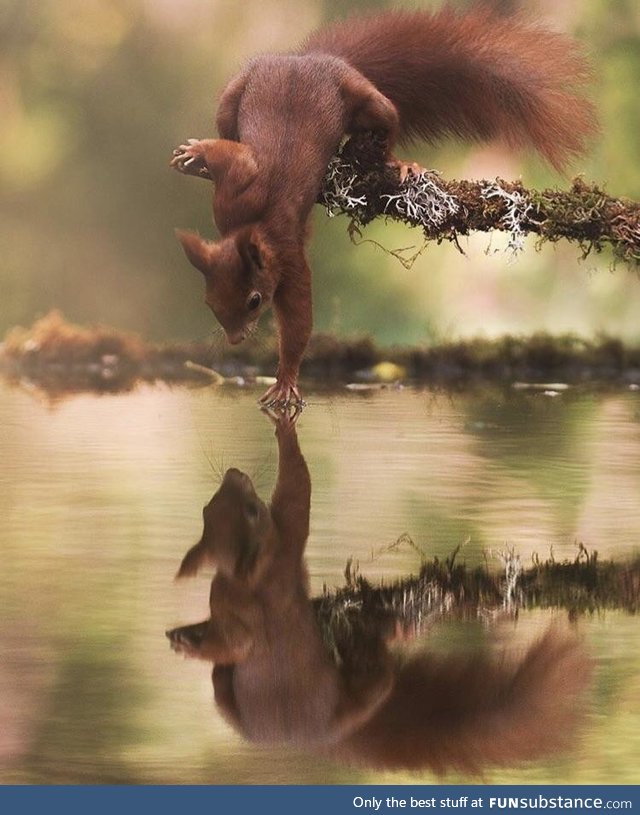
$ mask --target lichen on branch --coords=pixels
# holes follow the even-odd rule
[[[474,231],[502,231],[509,235],[508,249],[516,253],[523,249],[525,235],[534,234],[539,242],[565,240],[577,242],[583,257],[609,246],[615,259],[636,266],[640,265],[640,202],[610,196],[595,184],[590,185],[577,177],[568,190],[546,189],[541,191],[527,189],[519,182],[511,182],[500,179],[473,181],[448,181],[434,171],[426,170],[418,175],[410,174],[401,184],[397,170],[384,164],[384,141],[372,134],[362,134],[344,143],[329,165],[319,199],[329,215],[344,213],[350,217],[354,228],[362,227],[380,215],[422,228],[426,240],[449,240],[457,244],[457,239]]]

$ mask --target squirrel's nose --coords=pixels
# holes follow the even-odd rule
[[[246,337],[246,331],[243,329],[237,331],[231,332],[226,332],[227,341],[232,345],[236,345],[242,342]]]

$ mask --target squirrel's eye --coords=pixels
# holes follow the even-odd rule
[[[247,308],[251,311],[253,311],[260,307],[262,300],[262,295],[258,292],[253,292],[250,296],[247,302]]]
[[[254,522],[258,519],[259,513],[258,506],[254,503],[250,503],[245,507],[246,515],[250,522]]]

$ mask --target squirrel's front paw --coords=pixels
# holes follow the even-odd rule
[[[277,380],[263,395],[259,400],[262,407],[278,410],[286,410],[292,408],[297,412],[301,411],[306,404],[302,398],[295,381],[281,380]]]
[[[184,174],[188,174],[210,179],[210,175],[207,167],[205,158],[204,147],[201,141],[197,139],[188,139],[187,144],[183,144],[173,150],[173,157],[169,165]]]
[[[285,434],[293,431],[305,405],[304,400],[296,403],[292,402],[285,406],[269,406],[261,404],[261,411],[269,418],[276,429],[276,435]]]

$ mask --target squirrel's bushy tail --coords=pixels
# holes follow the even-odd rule
[[[578,641],[551,629],[517,661],[495,661],[486,656],[463,655],[440,658],[426,654],[411,657],[398,667],[394,689],[387,700],[366,725],[337,747],[337,755],[370,767],[417,770],[428,768],[438,773],[454,770],[475,774],[493,765],[509,766],[520,761],[541,757],[570,744],[581,709],[579,698],[590,679],[590,663]]]
[[[591,72],[577,44],[572,39],[515,16],[501,16],[484,8],[459,13],[447,7],[437,11],[389,11],[366,17],[356,17],[332,24],[312,34],[302,47],[303,52],[325,52],[342,58],[366,77],[396,105],[400,116],[402,141],[420,138],[430,141],[448,135],[470,140],[501,139],[513,147],[532,145],[557,169],[574,156],[582,153],[597,128],[595,111],[582,92]]]

